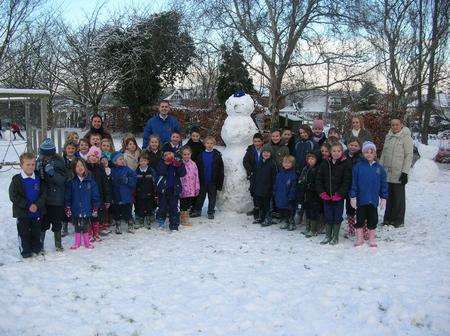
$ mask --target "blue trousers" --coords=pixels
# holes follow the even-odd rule
[[[158,194],[158,201],[159,201],[157,213],[157,220],[162,221],[166,219],[167,215],[169,216],[169,230],[178,230],[180,220],[179,205],[179,196],[175,195],[174,194],[173,190],[166,190],[165,194]]]
[[[336,224],[340,224],[343,220],[344,200],[343,200],[336,202],[332,202],[328,201],[324,203],[324,216],[326,224],[331,225]]]

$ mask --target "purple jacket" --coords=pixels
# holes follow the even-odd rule
[[[183,161],[186,171],[186,175],[182,177],[181,176],[182,191],[179,198],[195,197],[199,194],[200,186],[199,179],[198,170],[197,166],[195,162],[191,160],[187,161]]]

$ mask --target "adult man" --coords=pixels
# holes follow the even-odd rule
[[[171,135],[173,131],[179,132],[181,131],[180,126],[176,118],[169,115],[170,110],[171,110],[169,102],[164,100],[159,103],[159,114],[149,119],[144,129],[143,140],[143,144],[142,149],[146,149],[148,147],[149,139],[150,135],[158,135],[160,139],[161,145],[169,141]]]

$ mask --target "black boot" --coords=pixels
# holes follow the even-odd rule
[[[64,237],[68,235],[68,222],[63,222],[62,227],[62,231],[61,236]]]
[[[330,224],[326,224],[326,233],[325,238],[319,243],[322,244],[327,244],[331,242],[332,238],[332,234],[333,226]]]
[[[290,217],[288,220],[288,226],[287,230],[289,231],[293,231],[296,230],[296,224],[294,218],[295,217]]]
[[[305,237],[308,238],[315,236],[317,236],[317,229],[318,221],[316,220],[310,220],[309,222],[310,228],[310,232],[309,234],[305,234]]]

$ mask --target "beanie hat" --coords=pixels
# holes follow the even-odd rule
[[[313,128],[318,128],[323,129],[324,127],[324,121],[321,119],[315,119],[313,122]]]
[[[42,155],[47,156],[51,156],[55,154],[56,152],[56,148],[54,142],[51,138],[46,138],[41,144],[39,148],[39,153]]]
[[[363,144],[362,148],[362,152],[365,152],[371,149],[376,152],[376,146],[373,142],[369,141],[365,141]]]
[[[99,158],[101,158],[102,153],[100,149],[101,148],[99,148],[95,146],[91,146],[87,154],[87,157],[91,156],[95,156]]]
[[[242,89],[239,89],[235,91],[234,96],[235,97],[242,97],[246,94],[245,93]]]
[[[270,152],[272,155],[272,149],[270,145],[268,144],[264,145],[262,148],[262,152]]]
[[[115,162],[121,157],[123,157],[123,153],[119,151],[117,152],[115,152],[112,156],[111,160],[113,163],[117,163]]]

